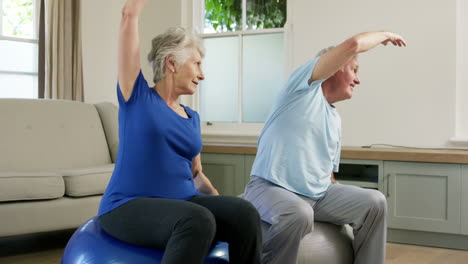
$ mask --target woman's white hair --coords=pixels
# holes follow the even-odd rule
[[[152,48],[147,57],[149,63],[153,71],[153,81],[156,83],[164,78],[165,76],[166,57],[171,55],[176,66],[182,65],[189,58],[191,49],[194,48],[199,51],[203,58],[205,53],[201,38],[196,34],[181,27],[174,27],[168,29],[163,33],[155,37],[152,41]]]

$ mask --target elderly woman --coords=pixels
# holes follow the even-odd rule
[[[193,94],[204,77],[200,64],[204,53],[200,38],[180,28],[171,29],[153,39],[151,51],[147,57],[153,68],[155,87],[149,87],[140,69],[138,18],[147,0],[128,0],[123,9],[120,30],[118,54],[118,78],[117,93],[119,104],[119,131],[120,145],[114,173],[104,194],[99,210],[99,221],[103,229],[113,237],[132,244],[151,248],[164,249],[163,263],[202,263],[214,241],[225,241],[229,243],[230,263],[260,263],[261,235],[259,215],[254,207],[248,202],[240,198],[219,196],[216,190],[202,171],[200,153],[202,146],[199,115],[188,107],[176,103],[180,95]]]

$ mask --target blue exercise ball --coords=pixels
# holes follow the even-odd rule
[[[101,228],[97,217],[93,217],[78,228],[68,242],[63,255],[61,263],[66,264],[134,264],[161,263],[164,252],[160,250],[151,249],[137,246],[123,242],[112,237],[104,232]],[[224,242],[217,242],[210,251],[204,263],[207,264],[225,264],[229,263],[228,244]]]

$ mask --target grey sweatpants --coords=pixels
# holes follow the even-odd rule
[[[262,263],[269,264],[290,264],[297,263],[297,253],[301,239],[313,230],[314,221],[327,222],[339,225],[349,224],[354,229],[354,237],[353,244],[355,259],[354,264],[383,264],[385,260],[387,203],[384,195],[378,191],[340,184],[332,184],[324,197],[316,201],[287,190],[259,177],[252,176],[245,190],[244,198],[252,203],[257,209],[262,220],[271,224],[263,245],[263,258]]]

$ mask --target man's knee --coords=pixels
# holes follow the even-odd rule
[[[313,209],[308,205],[304,205],[299,208],[295,214],[295,222],[299,224],[304,227],[306,232],[308,233],[312,231],[313,227],[314,220],[314,216]]]
[[[387,202],[386,197],[379,191],[373,190],[370,193],[368,198],[369,206],[372,210],[375,210],[382,213],[382,214],[386,215],[387,211]]]
[[[314,215],[313,210],[308,204],[299,204],[292,206],[285,212],[278,217],[278,220],[282,226],[285,226],[284,230],[288,232],[294,230],[301,230],[304,235],[311,232],[313,228],[314,219]]]

